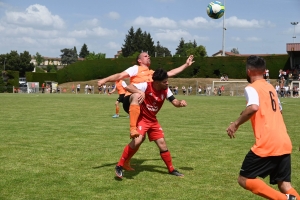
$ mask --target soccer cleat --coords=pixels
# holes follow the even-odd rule
[[[171,172],[169,173],[172,175],[174,175],[180,177],[184,177],[184,175],[180,173],[180,172],[175,169]]]
[[[116,114],[111,117],[113,118],[119,118],[119,116],[120,115]]]
[[[131,131],[130,129],[130,139],[136,138],[139,137],[140,134],[138,133],[136,129],[132,129]]]
[[[124,170],[129,171],[134,171],[135,169],[131,167],[130,162],[130,160],[126,160],[124,163],[123,168]]]
[[[123,170],[122,166],[116,166],[115,169],[115,173],[117,177],[122,178],[123,176]]]
[[[294,195],[288,194],[286,194],[287,198],[287,200],[297,200],[297,199]]]

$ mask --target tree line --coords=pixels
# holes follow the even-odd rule
[[[149,55],[153,57],[185,57],[192,54],[196,57],[206,57],[207,55],[206,48],[202,45],[198,45],[195,40],[186,42],[183,37],[181,38],[174,54],[166,47],[161,44],[160,41],[154,42],[151,34],[139,28],[135,30],[132,26],[128,31],[128,32],[125,36],[124,43],[121,48],[121,53],[118,58],[127,58],[136,57],[139,53],[144,52],[148,52]],[[16,51],[12,51],[9,53],[0,55],[0,65],[4,71],[4,63],[5,65],[5,70],[19,71],[20,77],[25,76],[25,71],[33,71],[35,67],[31,61],[32,57],[27,50],[20,54]],[[65,48],[60,50],[60,62],[65,65],[68,65],[77,62],[79,57],[86,60],[97,60],[106,58],[106,53],[97,53],[88,51],[88,46],[84,43],[78,55],[75,45],[73,48]],[[44,69],[36,68],[38,72],[57,72],[57,66],[53,64],[53,60],[48,60],[48,65],[41,67]],[[44,57],[38,52],[33,56],[36,61],[36,65],[39,66],[46,61]],[[239,54],[238,50],[234,48],[230,51],[233,53]]]

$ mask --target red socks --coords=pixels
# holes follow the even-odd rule
[[[159,153],[161,154],[160,155],[162,159],[165,163],[168,169],[169,173],[173,171],[174,169],[173,165],[172,164],[172,160],[170,152],[168,150],[164,152]]]

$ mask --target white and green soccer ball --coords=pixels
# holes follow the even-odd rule
[[[220,2],[218,1],[214,1],[210,3],[209,4],[207,7],[207,13],[209,17],[213,19],[217,19],[221,18],[224,14],[225,10],[225,6]]]

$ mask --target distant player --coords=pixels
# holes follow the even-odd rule
[[[124,98],[126,91],[125,89],[127,86],[126,82],[122,80],[120,80],[115,82],[115,87],[108,93],[111,94],[117,89],[119,96],[115,103],[115,107],[116,111],[115,115],[112,116],[112,118],[118,118],[119,116],[119,104],[120,102],[123,103]]]

